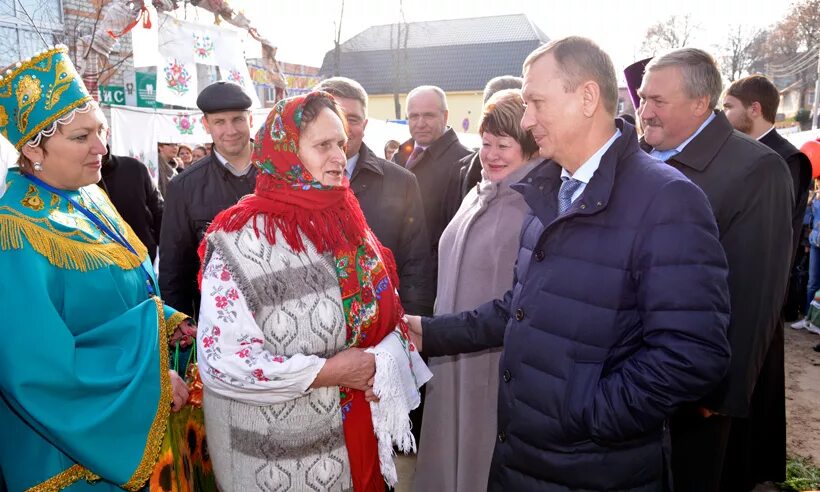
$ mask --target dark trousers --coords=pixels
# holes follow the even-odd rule
[[[715,415],[704,419],[693,409],[683,409],[670,420],[672,444],[672,467],[674,487],[675,492],[720,492],[721,478],[732,421],[731,417]]]

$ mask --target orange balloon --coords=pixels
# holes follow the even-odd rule
[[[816,178],[820,177],[820,139],[816,140],[808,141],[802,145],[800,149],[810,160],[812,167],[812,177]]]

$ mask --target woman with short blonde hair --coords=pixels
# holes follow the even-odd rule
[[[467,194],[455,216],[443,232],[439,245],[438,292],[435,315],[464,311],[503,295],[512,285],[515,259],[519,249],[519,234],[527,207],[522,196],[509,187],[523,178],[539,164],[538,147],[529,131],[523,130],[519,123],[525,111],[519,88],[496,92],[485,104],[479,130],[483,144],[479,152],[482,168],[482,181]],[[496,432],[496,410],[500,348],[469,354],[431,358],[429,363],[435,377],[428,383],[414,486],[415,491],[441,490],[469,492],[486,489]]]

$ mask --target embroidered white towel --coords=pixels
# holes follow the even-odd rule
[[[432,374],[415,348],[410,351],[410,344],[396,330],[387,336],[376,346],[365,351],[375,354],[376,369],[373,390],[380,402],[370,402],[373,426],[378,442],[380,465],[381,472],[387,484],[393,487],[398,481],[394,460],[394,445],[403,453],[416,452],[416,443],[411,431],[410,411],[418,407],[420,403],[419,388],[432,378]]]

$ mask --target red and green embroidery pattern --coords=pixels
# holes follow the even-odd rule
[[[379,303],[382,299],[382,295],[386,290],[391,288],[387,272],[382,263],[378,259],[377,254],[366,241],[356,249],[336,254],[336,271],[340,282],[343,306],[347,324],[346,348],[360,346],[367,340],[369,328],[378,320],[379,312]],[[349,409],[351,394],[342,387],[341,392],[341,405],[344,415]]]

